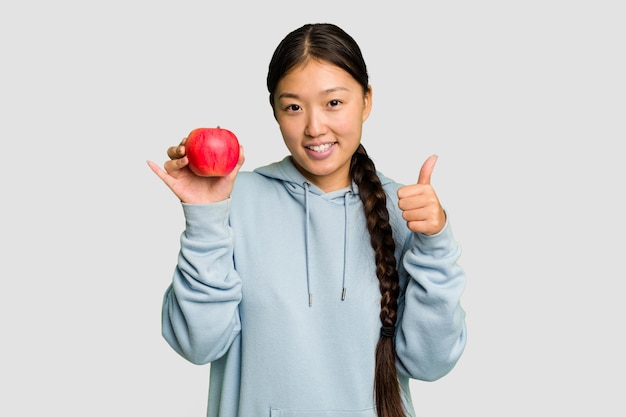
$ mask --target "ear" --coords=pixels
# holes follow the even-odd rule
[[[368,84],[368,86],[367,90],[364,95],[364,104],[362,120],[365,122],[369,116],[372,108],[372,86]]]

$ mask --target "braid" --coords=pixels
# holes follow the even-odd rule
[[[374,163],[367,154],[364,147],[360,145],[352,158],[350,170],[351,176],[358,187],[361,200],[363,204],[367,227],[370,234],[370,240],[375,253],[376,269],[381,295],[381,306],[380,319],[383,327],[392,328],[396,326],[399,290],[399,282],[395,256],[395,246],[386,203],[386,195],[376,171]],[[398,417],[405,416],[403,409],[395,362],[396,358],[393,338],[381,335],[376,348],[376,356],[374,390],[378,417]]]

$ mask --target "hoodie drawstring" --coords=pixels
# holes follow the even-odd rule
[[[309,307],[312,307],[312,299],[310,264],[310,218],[309,195],[309,189],[310,185],[307,181],[302,184],[304,188],[305,214],[306,218],[305,237],[306,267],[306,274],[308,298]],[[349,232],[348,227],[349,221],[349,217],[347,197],[352,191],[348,190],[344,196],[344,243],[343,264],[341,300],[345,301],[347,289],[346,286],[348,240]]]
[[[305,202],[306,223],[305,238],[306,262],[306,272],[307,286],[309,307],[313,306],[312,305],[312,295],[310,281],[310,255],[309,251],[310,246],[309,242],[310,234],[310,225],[309,202],[308,198],[309,190],[309,183],[305,181],[303,185],[305,190],[304,194]]]
[[[346,297],[347,288],[346,287],[346,278],[347,262],[348,238],[349,234],[348,225],[349,221],[348,210],[348,204],[347,197],[351,192],[349,189],[344,196],[344,215],[345,219],[344,228],[344,253],[343,266],[342,289],[341,300],[344,301]]]

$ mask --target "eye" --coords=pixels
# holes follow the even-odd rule
[[[285,109],[286,111],[291,112],[296,112],[300,110],[301,108],[299,105],[295,104],[291,104],[285,107]]]
[[[331,107],[336,107],[342,103],[338,100],[331,100],[330,102],[329,100],[328,106]]]

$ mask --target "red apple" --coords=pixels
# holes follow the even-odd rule
[[[186,153],[189,163],[189,167],[196,175],[207,177],[224,176],[233,171],[239,159],[240,147],[238,139],[231,131],[218,127],[216,128],[196,128],[189,133],[185,146]]]

